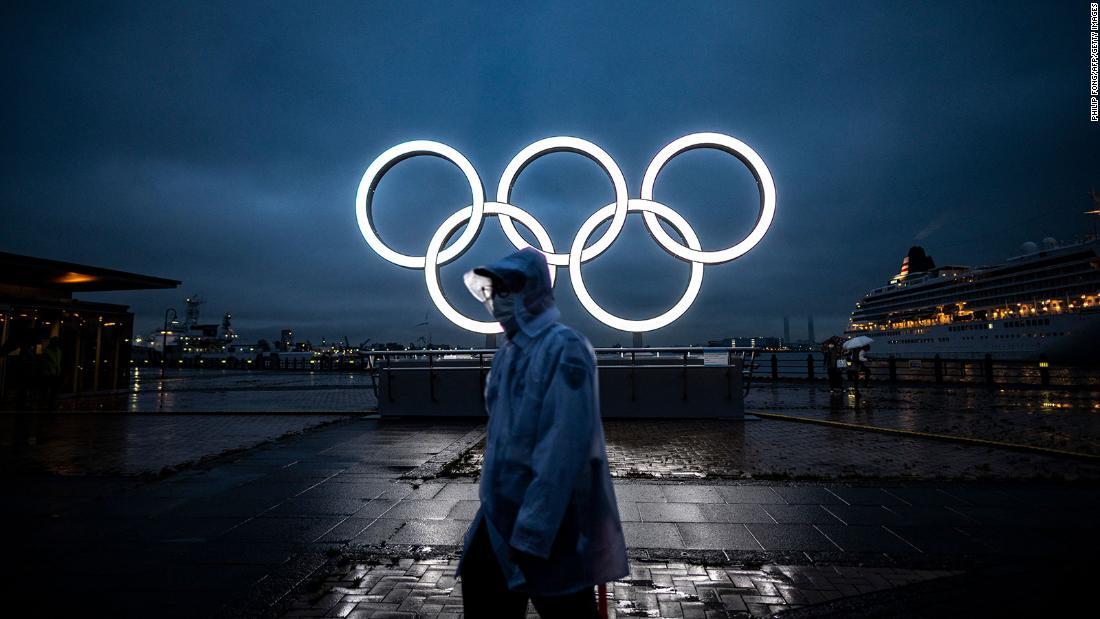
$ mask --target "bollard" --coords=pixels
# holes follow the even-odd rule
[[[814,380],[814,359],[812,354],[807,354],[807,376],[808,380]]]
[[[934,355],[934,378],[936,383],[943,383],[943,363],[941,358],[939,354]]]
[[[896,360],[895,356],[891,354],[888,359],[888,373],[890,382],[896,381],[897,377],[897,373]]]
[[[778,364],[776,355],[772,353],[771,358],[771,376],[773,380],[778,379]]]
[[[1040,354],[1039,360],[1040,378],[1040,382],[1043,387],[1050,387],[1050,374],[1049,363],[1046,359],[1046,354]]]
[[[986,353],[983,360],[983,376],[987,386],[992,387],[994,383],[993,376],[993,365],[991,353]]]

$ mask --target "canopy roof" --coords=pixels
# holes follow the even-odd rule
[[[180,281],[120,271],[87,265],[65,262],[0,252],[0,285],[6,285],[74,292],[177,288]]]

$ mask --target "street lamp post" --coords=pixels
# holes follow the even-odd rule
[[[164,325],[162,331],[162,361],[161,359],[162,377],[163,377],[167,361],[167,354],[166,343],[169,315],[170,313],[172,316],[172,320],[177,320],[178,316],[176,312],[173,308],[168,308],[165,312]]]

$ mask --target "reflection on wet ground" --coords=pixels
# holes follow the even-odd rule
[[[280,417],[306,412],[357,413],[374,411],[376,403],[369,374],[357,372],[309,372],[209,370],[141,370],[128,394],[70,399],[64,405],[73,415],[7,417],[0,428],[0,438],[6,447],[23,445],[22,459],[33,442],[52,441],[48,459],[24,459],[19,466],[55,471],[148,471],[251,444],[316,423],[309,419],[263,419],[261,415],[228,417],[201,413],[273,413]],[[683,420],[609,420],[605,425],[612,468],[616,475],[653,477],[896,478],[1098,478],[1097,464],[1085,458],[1074,459],[971,445],[766,419],[746,422]],[[1100,392],[875,383],[857,395],[851,390],[832,392],[822,382],[757,382],[746,400],[746,410],[892,429],[978,439],[1100,456]],[[476,449],[458,470],[476,474],[478,466]],[[151,415],[86,415],[90,410],[155,413]],[[11,449],[4,449],[8,463],[17,462]]]
[[[229,451],[253,447],[264,442],[347,418],[341,415],[160,415],[27,413],[0,415],[0,467],[6,475],[147,475],[161,473],[187,463],[194,463]]]
[[[258,412],[360,412],[376,406],[371,375],[361,372],[258,371],[170,369],[163,374],[157,369],[138,369],[128,393],[81,397],[64,400],[60,403],[62,411],[114,411],[140,413]]]
[[[858,398],[853,390],[831,392],[825,385],[802,383],[757,383],[746,401],[746,409],[890,428],[976,438],[1100,455],[1100,392],[1023,389],[987,389],[980,387],[878,384],[862,390]]]

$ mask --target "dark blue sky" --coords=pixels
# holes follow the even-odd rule
[[[94,298],[133,305],[139,332],[158,325],[165,309],[197,291],[212,322],[229,310],[246,338],[275,337],[284,326],[317,343],[321,337],[408,341],[425,334],[426,314],[436,341],[478,345],[482,339],[451,326],[431,305],[421,273],[390,265],[368,249],[355,224],[353,195],[366,165],[387,147],[411,139],[442,140],[470,158],[490,195],[510,157],[531,142],[554,134],[593,140],[616,159],[635,198],[647,163],[668,141],[697,130],[728,133],[752,145],[770,166],[780,196],[774,225],[755,251],[730,264],[706,267],[701,295],[682,320],[646,338],[652,344],[693,343],[736,334],[779,335],[787,313],[795,338],[804,337],[806,313],[815,314],[818,337],[841,331],[856,299],[895,273],[908,246],[920,242],[940,264],[1001,261],[1027,240],[1070,239],[1089,230],[1087,190],[1100,186],[1100,127],[1088,120],[1088,2],[1058,3],[763,3],[171,3],[4,3],[0,25],[4,83],[0,249],[184,280],[182,290],[98,294]],[[728,246],[751,229],[758,200],[751,177],[742,164],[722,153],[693,151],[671,163],[658,181],[657,198],[685,215],[708,250]],[[609,310],[634,319],[654,316],[679,298],[690,269],[655,246],[635,214],[611,250],[584,268],[589,291]],[[439,159],[421,158],[398,165],[379,187],[377,219],[383,238],[401,252],[421,255],[437,224],[470,201],[460,172]],[[614,198],[610,185],[594,165],[577,155],[554,154],[531,165],[516,184],[513,202],[535,213],[560,247],[568,247],[581,221]],[[459,282],[462,271],[511,249],[491,219],[470,253],[442,270],[445,288],[460,309],[481,318]],[[566,321],[586,331],[597,346],[630,339],[597,324],[579,305],[562,269],[556,293]]]

